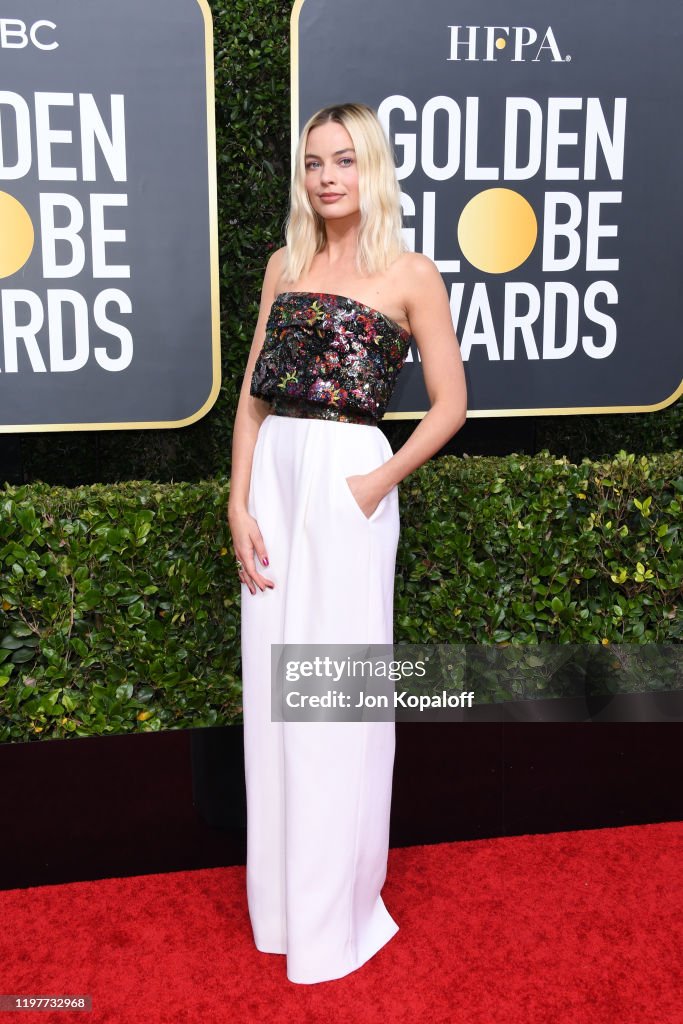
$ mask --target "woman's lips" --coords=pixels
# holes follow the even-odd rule
[[[340,194],[323,194],[319,197],[323,203],[329,204],[334,203],[344,197]]]

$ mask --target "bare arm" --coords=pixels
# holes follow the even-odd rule
[[[395,485],[424,463],[448,441],[462,426],[466,419],[467,399],[465,375],[458,342],[453,326],[447,291],[435,264],[425,256],[412,254],[409,266],[410,281],[407,292],[407,310],[410,327],[420,354],[426,389],[430,400],[430,409],[404,444],[390,459],[366,476],[378,501]]]
[[[257,571],[254,560],[254,552],[262,563],[267,554],[261,534],[255,519],[248,513],[248,499],[254,450],[260,426],[269,412],[269,403],[249,393],[254,366],[264,343],[267,319],[276,294],[277,282],[281,272],[284,250],[280,249],[270,257],[265,274],[262,288],[259,314],[240,392],[233,432],[230,489],[227,512],[236,556],[243,562],[244,570],[240,577],[248,584],[251,593],[255,593],[255,585],[262,590],[266,586],[273,587],[274,583]]]

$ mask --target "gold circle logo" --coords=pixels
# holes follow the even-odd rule
[[[27,261],[33,248],[35,238],[33,225],[30,216],[22,204],[12,196],[7,193],[0,191],[0,278],[9,277],[22,268]]]
[[[470,200],[461,213],[458,224],[458,240],[461,251],[470,264],[479,270],[489,273],[505,273],[517,268],[528,258],[536,242],[538,234],[538,224],[533,208],[523,196],[513,190],[505,188],[492,188],[479,193]]]

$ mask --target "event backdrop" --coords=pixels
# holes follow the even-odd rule
[[[681,169],[683,165],[683,72],[680,60],[683,14],[679,0],[660,0],[655,9],[639,0],[607,2],[548,0],[371,0],[297,0],[292,13],[292,142],[310,115],[325,104],[359,100],[377,108],[395,150],[408,243],[436,260],[447,287],[467,375],[469,416],[654,410],[670,404],[683,390],[681,257],[683,253]],[[414,343],[387,415],[421,416],[429,406]]]
[[[197,420],[215,403],[220,382],[212,26],[207,0],[60,0],[25,0],[2,7],[0,26],[0,431],[180,426]]]

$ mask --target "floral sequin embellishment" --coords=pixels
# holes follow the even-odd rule
[[[384,314],[350,298],[329,293],[285,292],[276,297],[268,318],[265,341],[254,368],[249,393],[272,402],[274,411],[287,415],[306,415],[360,422],[378,422],[384,414],[408,351],[410,334]]]

